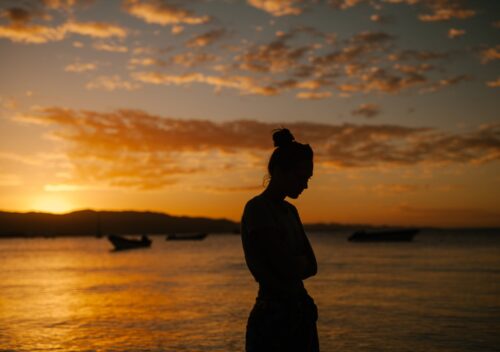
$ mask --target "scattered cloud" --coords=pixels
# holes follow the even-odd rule
[[[332,166],[338,168],[393,167],[423,164],[433,164],[446,165],[454,163],[480,164],[500,160],[500,123],[494,123],[482,126],[475,130],[459,134],[440,131],[432,128],[407,127],[395,125],[329,124],[309,122],[279,123],[269,123],[251,120],[216,122],[206,120],[182,119],[152,115],[139,110],[120,110],[108,113],[85,110],[83,111],[52,107],[43,109],[23,120],[47,124],[53,129],[53,134],[67,146],[66,154],[74,173],[70,183],[97,181],[117,186],[145,189],[161,188],[176,182],[175,175],[205,172],[204,162],[207,152],[220,151],[229,158],[237,153],[240,157],[260,155],[264,159],[272,146],[270,137],[273,129],[282,125],[291,129],[299,140],[311,144],[314,148],[317,162],[326,167]],[[397,191],[410,191],[409,187],[396,187]],[[186,155],[193,161],[188,163]]]
[[[128,48],[127,46],[113,43],[97,42],[93,43],[93,48],[100,51],[114,52],[117,53],[124,53],[128,52]]]
[[[491,61],[499,60],[500,58],[500,45],[496,45],[495,47],[488,48],[481,51],[480,54],[481,58],[481,62],[484,64],[488,63]]]
[[[328,98],[332,96],[332,93],[330,92],[300,92],[296,94],[296,96],[298,99],[309,100],[319,100]]]
[[[278,94],[278,90],[276,88],[269,86],[261,86],[257,80],[251,77],[243,76],[225,76],[223,77],[210,75],[206,75],[202,73],[189,73],[181,75],[173,75],[156,72],[133,72],[132,77],[137,80],[146,83],[172,85],[187,85],[193,83],[201,83],[210,85],[215,87],[217,91],[223,88],[229,88],[238,90],[244,94],[253,94],[269,96]]]
[[[447,21],[454,19],[466,19],[474,16],[477,14],[474,10],[462,8],[460,5],[459,1],[441,0],[434,0],[426,2],[430,13],[422,14],[417,17],[422,21],[426,22]]]
[[[69,72],[79,73],[88,71],[92,71],[97,69],[97,65],[95,63],[91,63],[75,62],[75,63],[67,65],[64,69],[64,71]]]
[[[45,7],[56,10],[69,10],[77,5],[83,5],[83,6],[92,4],[95,0],[41,0],[41,1]]]
[[[262,73],[273,72],[273,73],[291,70],[298,67],[299,62],[309,49],[309,46],[302,46],[297,48],[293,48],[286,44],[287,37],[281,36],[276,40],[272,41],[271,43],[252,47],[243,54],[236,57],[235,60],[238,64],[238,68],[245,71],[257,72]]]
[[[362,116],[366,118],[370,118],[374,117],[380,113],[380,108],[379,106],[375,104],[367,103],[368,104],[363,104],[361,105],[356,109],[352,111],[352,115],[355,116]]]
[[[132,82],[123,80],[119,75],[113,75],[111,76],[99,76],[92,81],[86,84],[86,88],[90,90],[95,89],[101,89],[109,91],[120,90],[126,90],[130,91],[135,90],[142,86],[136,82]]]
[[[193,12],[172,4],[168,4],[162,1],[149,1],[141,2],[137,0],[126,0],[124,3],[124,9],[131,15],[139,18],[148,23],[154,24],[158,24],[163,26],[168,25],[182,25],[180,24],[195,25],[207,23],[212,19],[208,16],[204,15],[200,16],[193,13]]]
[[[386,184],[378,184],[369,186],[361,185],[356,187],[356,189],[364,193],[367,192],[371,192],[380,195],[380,196],[397,195],[412,193],[428,190],[432,188],[427,184],[415,184],[393,183]]]
[[[184,32],[185,28],[184,26],[178,25],[173,25],[171,29],[171,33],[175,35],[182,34],[180,33]]]
[[[295,92],[296,99],[323,99],[333,96],[333,91],[337,90],[342,97],[358,93],[379,92],[393,94],[416,87],[425,92],[436,91],[465,80],[465,76],[454,78],[441,77],[445,71],[442,65],[451,58],[452,53],[417,50],[399,50],[395,47],[394,36],[382,31],[363,31],[341,41],[330,33],[323,33],[311,27],[295,27],[287,32],[277,31],[274,39],[268,43],[241,45],[233,49],[234,53],[229,62],[220,63],[226,58],[217,57],[212,54],[191,52],[175,54],[168,63],[186,67],[194,67],[208,62],[220,61],[211,67],[217,73],[193,72],[180,75],[158,72],[136,72],[133,77],[140,81],[157,84],[171,84],[182,85],[196,82],[215,86],[217,91],[223,88],[235,89],[245,94],[256,94],[268,96],[278,95],[288,90],[309,89],[317,92]],[[321,42],[305,45],[296,43],[295,38],[303,35]],[[211,31],[209,37],[215,32]]]
[[[18,102],[15,98],[11,97],[4,97],[0,96],[0,108],[6,109],[9,110],[13,110],[17,108],[18,106]]]
[[[147,57],[140,58],[134,57],[129,60],[129,68],[134,69],[138,66],[146,67],[151,66],[156,66],[163,67],[167,65],[165,61],[153,58]]]
[[[188,52],[178,54],[171,57],[170,61],[177,65],[188,67],[195,67],[206,63],[213,62],[217,60],[216,56],[212,54],[199,52],[187,51]]]
[[[373,14],[370,16],[370,20],[377,23],[382,24],[389,24],[394,22],[394,18],[390,16],[378,14]]]
[[[215,29],[217,30],[212,30],[196,36],[192,38],[186,43],[188,47],[204,47],[213,43],[221,38],[226,34],[226,30],[222,29]]]
[[[65,35],[65,31],[60,28],[53,28],[48,26],[38,25],[31,25],[19,23],[15,23],[5,26],[0,26],[0,38],[6,38],[14,42],[34,44],[40,44],[52,41],[58,41],[63,39]]]
[[[301,7],[297,6],[304,2],[301,0],[247,0],[248,4],[256,8],[264,11],[274,16],[299,15],[304,11]]]
[[[360,4],[367,3],[367,0],[328,0],[328,4],[332,7],[336,9],[340,9],[343,10],[356,6]]]
[[[66,32],[78,34],[98,38],[108,38],[112,37],[125,38],[127,35],[127,30],[120,26],[103,22],[85,22],[69,21],[63,26],[63,30]]]
[[[454,38],[460,37],[466,34],[466,31],[462,29],[450,28],[448,32],[448,37],[453,39]]]
[[[497,79],[493,81],[489,81],[485,84],[488,84],[486,85],[492,88],[500,88],[500,77],[497,78]]]
[[[13,7],[4,10],[0,12],[0,17],[4,17],[9,19],[11,22],[16,23],[25,23],[31,21],[33,15],[32,12],[20,7]]]
[[[21,23],[14,22],[8,25],[0,26],[0,37],[7,38],[14,42],[37,44],[63,40],[68,33],[72,33],[99,38],[103,38],[116,37],[123,38],[127,35],[127,31],[122,27],[115,25],[102,22],[79,22],[71,21],[56,27],[33,24]]]
[[[419,92],[424,93],[433,92],[443,88],[446,87],[458,84],[462,82],[471,80],[472,78],[470,76],[466,75],[458,75],[453,77],[442,79],[441,79],[426,87],[420,90],[422,91]]]

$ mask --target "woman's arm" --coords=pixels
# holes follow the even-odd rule
[[[302,280],[310,276],[311,269],[308,256],[303,254],[299,255],[294,254],[288,244],[284,235],[280,233],[275,229],[267,229],[263,228],[250,232],[255,251],[260,254],[262,261],[261,266],[263,266],[260,271],[263,276],[268,278],[270,281],[277,280],[289,281],[290,280]]]
[[[304,270],[302,279],[305,279],[309,277],[313,276],[317,274],[317,263],[314,252],[307,236],[303,227],[300,217],[296,208],[292,206],[293,212],[300,226],[302,231],[301,231],[304,244],[304,252],[303,259],[304,263],[303,266]]]

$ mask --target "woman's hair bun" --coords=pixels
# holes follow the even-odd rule
[[[277,147],[282,147],[286,145],[291,144],[295,139],[294,137],[289,130],[285,128],[281,128],[281,129],[274,130],[273,136],[274,146]]]

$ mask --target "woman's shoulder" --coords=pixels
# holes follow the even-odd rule
[[[260,193],[249,200],[248,200],[245,206],[245,210],[251,210],[257,208],[257,209],[262,208],[266,206],[266,202],[264,198]]]
[[[296,207],[291,203],[285,200],[284,202],[287,207],[292,210],[292,211],[297,213],[298,212]]]

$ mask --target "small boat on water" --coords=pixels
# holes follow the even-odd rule
[[[132,239],[116,235],[109,235],[108,240],[112,243],[116,250],[124,250],[150,247],[152,242],[146,235],[142,235],[140,239]]]
[[[348,241],[357,242],[407,242],[412,241],[414,236],[419,232],[420,229],[410,228],[408,229],[389,229],[368,231],[362,230],[356,231],[349,236]]]
[[[206,238],[208,234],[206,233],[173,233],[167,235],[166,240],[202,240]]]

